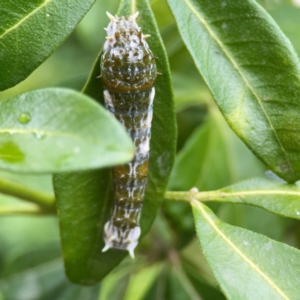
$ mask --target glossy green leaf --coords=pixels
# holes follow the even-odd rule
[[[276,214],[291,218],[300,219],[300,181],[295,184],[288,184],[269,172],[264,175],[246,180],[228,187],[219,190],[211,193],[211,200],[214,201],[231,203],[248,204],[263,208]]]
[[[197,234],[201,244],[202,249],[209,265],[227,299],[297,299],[299,295],[300,275],[300,254],[299,250],[278,242],[272,240],[262,235],[223,223],[204,205],[197,201],[193,200],[192,203]]]
[[[73,282],[83,284],[94,284],[103,277],[125,257],[125,252],[115,251],[107,252],[103,254],[101,251],[104,246],[102,235],[104,224],[108,218],[109,214],[109,196],[111,192],[110,181],[110,169],[101,169],[99,170],[55,175],[53,181],[57,204],[63,254],[66,273],[69,279]],[[112,268],[107,270],[107,266]],[[103,256],[105,260],[103,264]]]
[[[93,172],[57,175],[54,179],[54,185],[57,201],[66,271],[70,280],[77,283],[92,284],[100,280],[110,272],[128,253],[111,249],[104,253],[100,252],[104,245],[102,234],[104,224],[107,220],[110,212],[110,206],[112,202],[110,180],[110,170],[106,169]],[[136,9],[141,13],[137,21],[145,34],[150,33],[152,37],[147,40],[153,53],[160,58],[157,62],[158,70],[164,74],[155,82],[156,96],[154,102],[154,114],[152,124],[152,134],[150,146],[150,156],[149,177],[141,220],[142,236],[148,231],[160,206],[174,159],[176,139],[176,129],[168,62],[148,1],[144,0],[134,1],[124,0],[118,12],[119,16],[128,16],[132,7],[136,4]],[[96,78],[100,72],[99,56],[89,79],[83,91],[103,104],[103,90],[100,80]]]
[[[300,112],[299,100],[300,94],[300,66],[299,61],[290,43],[269,15],[254,1],[218,0],[214,1],[202,0],[191,0],[177,1],[167,0],[177,21],[181,35],[222,112],[232,129],[263,162],[279,176],[290,182],[294,182],[300,178],[300,130],[299,126]]]
[[[80,1],[72,0],[31,0],[25,1],[19,0],[15,1],[9,0],[1,0],[0,34],[0,90],[4,90],[13,86],[23,80],[29,75],[54,52],[54,51],[66,38],[72,31],[76,25],[90,8],[95,0]]]
[[[9,100],[0,102],[0,168],[4,170],[32,173],[59,172],[102,167],[117,164],[130,160],[133,155],[133,146],[125,131],[111,115],[88,97],[80,93],[65,89],[52,88],[33,91],[18,96]]]

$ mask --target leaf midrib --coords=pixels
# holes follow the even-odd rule
[[[30,128],[32,129],[11,129],[7,128],[5,129],[0,129],[0,135],[1,133],[16,134],[41,134],[41,138],[44,137],[48,136],[61,137],[66,137],[84,142],[90,141],[89,142],[95,143],[95,141],[91,141],[87,139],[83,139],[75,135],[70,134],[66,133],[59,132],[53,131],[49,131],[37,129]]]
[[[34,14],[45,6],[53,1],[54,0],[45,0],[45,2],[39,6],[37,7],[31,12],[24,17],[18,22],[14,25],[7,29],[6,29],[2,35],[0,35],[0,39],[1,39],[10,32],[17,28],[19,26],[24,22],[30,18],[31,16],[36,15]]]
[[[230,192],[224,191],[223,193],[222,189],[220,195],[217,195],[225,198],[234,196],[238,197],[249,196],[270,195],[276,195],[295,196],[299,196],[300,198],[300,190],[299,192],[295,191],[275,190],[259,190],[243,191],[239,192],[241,191]]]
[[[255,271],[264,279],[265,279],[268,284],[281,296],[285,299],[288,300],[290,299],[264,272],[253,262],[229,239],[227,237],[218,227],[216,224],[205,211],[202,205],[197,200],[193,199],[191,199],[191,204],[199,211],[212,228],[225,242],[229,247],[233,250]]]
[[[184,0],[189,8],[203,25],[212,38],[219,46],[224,53],[237,71],[240,75],[244,82],[258,102],[266,118],[281,149],[291,172],[294,174],[294,171],[288,158],[286,151],[283,146],[268,115],[263,105],[262,104],[261,100],[244,74],[237,64],[234,59],[227,50],[223,43],[220,41],[218,37],[210,27],[209,25],[196,9],[193,5],[189,0]]]

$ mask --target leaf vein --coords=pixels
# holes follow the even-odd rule
[[[67,133],[61,132],[49,131],[37,129],[10,129],[6,128],[8,129],[0,129],[0,134],[3,133],[7,133],[11,135],[16,133],[23,134],[38,134],[52,136],[56,136],[67,137],[82,141],[86,141],[78,136]],[[90,142],[92,142],[91,140]]]
[[[45,2],[41,5],[36,8],[31,12],[10,28],[6,29],[2,35],[0,35],[0,39],[1,39],[6,35],[15,29],[16,29],[23,23],[31,17],[38,11],[48,4],[54,0],[45,0]]]

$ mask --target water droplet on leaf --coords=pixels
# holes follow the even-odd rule
[[[40,140],[44,138],[45,137],[45,133],[41,131],[35,131],[34,134],[35,137]]]
[[[18,118],[18,121],[22,124],[26,124],[30,122],[31,118],[30,114],[26,112],[21,114],[20,114]]]

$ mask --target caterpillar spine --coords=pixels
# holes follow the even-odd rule
[[[114,200],[111,216],[104,226],[104,238],[105,246],[102,251],[106,251],[111,248],[127,250],[132,258],[134,258],[134,250],[137,245],[141,231],[139,224],[147,180],[150,144],[152,113],[153,102],[155,94],[154,83],[157,75],[155,57],[151,51],[146,40],[149,36],[143,34],[141,29],[136,22],[138,12],[128,17],[115,17],[107,12],[110,22],[106,30],[107,35],[101,60],[101,78],[104,88],[104,97],[106,107],[122,124],[134,142],[135,148],[135,156],[131,162],[113,168],[113,178]]]

